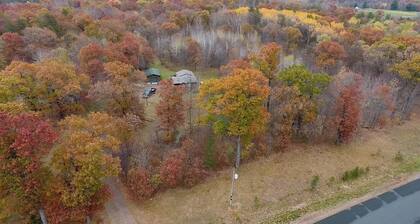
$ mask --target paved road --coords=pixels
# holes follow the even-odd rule
[[[361,203],[318,222],[315,224],[420,224],[420,179],[418,179],[409,183]]]

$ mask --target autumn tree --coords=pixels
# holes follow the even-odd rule
[[[103,113],[91,113],[84,117],[71,115],[67,117],[59,123],[61,135],[55,148],[50,164],[52,170],[54,170],[54,181],[51,182],[50,191],[47,198],[46,209],[47,216],[66,222],[82,220],[91,215],[98,209],[102,207],[107,197],[106,191],[106,187],[103,182],[106,177],[118,176],[120,168],[118,159],[113,157],[111,153],[119,152],[121,140],[120,120]],[[52,223],[63,223],[58,221]],[[56,217],[60,215],[63,217]]]
[[[183,176],[186,168],[185,166],[186,154],[181,150],[176,150],[170,154],[162,163],[160,169],[160,177],[162,180],[165,186],[173,188],[174,187],[181,185],[183,180]]]
[[[142,201],[149,198],[153,196],[157,189],[157,185],[156,187],[152,182],[152,176],[150,172],[144,168],[140,167],[137,167],[133,168],[129,171],[126,185],[129,191],[131,197],[138,201]]]
[[[8,200],[14,200],[17,206],[12,208],[26,218],[33,216],[37,217],[37,213],[41,206],[42,193],[45,188],[44,184],[49,174],[43,165],[43,160],[48,154],[57,136],[52,126],[47,122],[32,114],[24,113],[17,115],[11,115],[6,113],[0,112],[0,190],[2,197]]]
[[[172,22],[165,22],[161,24],[160,27],[161,32],[163,32],[168,35],[170,36],[175,33],[179,31],[180,29],[180,28],[176,23]]]
[[[89,80],[82,74],[77,74],[73,65],[57,60],[47,60],[37,64],[31,64],[23,62],[14,62],[5,69],[0,76],[0,81],[7,85],[14,85],[14,87],[7,90],[8,94],[8,103],[13,101],[23,103],[32,111],[40,112],[44,115],[54,118],[62,118],[66,115],[83,111],[83,107],[80,103],[80,98],[81,94]]]
[[[184,124],[185,118],[185,103],[183,97],[185,91],[183,87],[174,85],[172,83],[170,80],[164,80],[159,83],[160,87],[159,95],[160,99],[156,108],[156,112],[159,120],[160,128],[164,133],[164,137],[165,141],[172,141],[177,130],[177,128]]]
[[[378,28],[372,27],[366,27],[360,30],[360,35],[361,39],[365,41],[368,45],[371,45],[376,42],[380,40],[384,37],[384,31]]]
[[[257,54],[251,56],[251,61],[256,69],[260,70],[263,74],[269,81],[270,83],[275,77],[276,72],[277,74],[279,64],[280,62],[281,46],[275,43],[270,43],[263,45],[260,50]]]
[[[40,104],[42,110],[53,117],[64,118],[66,115],[83,111],[83,107],[80,103],[81,94],[90,80],[83,74],[77,74],[74,66],[71,64],[57,60],[47,60],[35,65],[36,69],[35,78],[40,86],[42,93],[40,96],[44,97],[47,103],[46,105],[42,105],[45,101]]]
[[[64,32],[63,29],[58,22],[54,16],[47,12],[43,13],[42,13],[35,19],[37,19],[37,23],[39,27],[43,28],[47,28],[51,30],[57,34],[57,36],[62,36]]]
[[[363,127],[366,128],[383,127],[391,117],[391,116],[395,109],[395,104],[394,100],[395,90],[396,89],[393,85],[389,84],[381,84],[371,89],[368,89],[369,93],[365,94],[365,100],[366,102],[362,110],[363,112]]]
[[[262,46],[258,54],[252,55],[251,58],[254,67],[262,72],[263,75],[267,78],[269,83],[269,87],[271,87],[272,83],[272,81],[275,77],[276,72],[277,74],[279,64],[280,62],[280,55],[282,50],[281,46],[275,43],[269,43]],[[270,110],[270,96],[269,94],[267,101],[267,108],[269,112]]]
[[[338,43],[334,41],[324,41],[319,43],[316,47],[315,51],[316,57],[316,65],[321,68],[325,70],[329,69],[330,68],[334,68],[340,60],[344,59],[346,57],[346,53],[343,47]]]
[[[296,129],[296,134],[300,137],[303,124],[311,122],[316,118],[317,109],[316,102],[316,96],[320,95],[326,88],[330,82],[331,78],[327,74],[321,73],[313,73],[307,69],[304,65],[294,65],[285,69],[279,74],[279,78],[285,86],[296,87],[298,91],[298,94],[296,94],[294,89],[282,88],[279,89],[278,97],[288,97],[283,95],[285,91],[290,93],[290,100],[296,100],[301,101],[296,103],[291,103],[296,109],[294,110],[293,125]],[[289,114],[292,112],[288,112]]]
[[[143,73],[133,68],[133,66],[117,61],[105,63],[104,66],[105,79],[96,83],[89,89],[88,97],[91,101],[91,105],[97,110],[104,111],[114,116],[124,119],[127,125],[129,126],[125,132],[127,135],[119,153],[123,173],[124,177],[127,177],[129,166],[129,162],[133,149],[133,142],[134,140],[132,134],[133,133],[143,127],[145,121],[144,106],[139,97],[139,92],[138,87],[134,85],[142,82],[144,77]]]
[[[127,114],[135,115],[139,120],[144,121],[144,108],[139,98],[138,91],[134,84],[142,80],[144,76],[142,72],[135,70],[133,66],[116,61],[107,63],[104,66],[105,73],[107,76],[104,81],[100,81],[93,85],[89,91],[89,97],[95,100],[94,103],[100,108],[115,116],[122,117],[129,115]]]
[[[39,60],[44,58],[46,54],[47,51],[55,47],[57,43],[58,39],[55,33],[50,30],[46,28],[31,27],[27,27],[29,28],[26,28],[22,31],[23,37],[24,42],[26,46],[26,49],[31,56],[33,60]]]
[[[403,85],[404,88],[399,91],[406,91],[406,94],[400,93],[399,108],[402,114],[406,116],[411,110],[414,98],[415,98],[419,88],[420,78],[420,54],[416,54],[408,59],[394,65],[392,69],[395,73],[399,74],[405,83]]]
[[[399,63],[415,55],[420,49],[420,39],[418,38],[407,36],[398,36],[396,37],[386,37],[370,46],[365,52],[364,58],[365,62],[374,72],[378,73],[382,73],[386,71],[392,71],[393,66],[395,63]]]
[[[230,61],[229,62],[229,63],[220,67],[220,73],[225,76],[231,74],[232,74],[233,70],[238,69],[248,69],[252,67],[250,62],[246,59],[234,59]]]
[[[289,53],[290,53],[297,49],[299,43],[303,37],[302,33],[301,32],[298,28],[292,27],[288,27],[284,29],[287,35],[287,49]]]
[[[105,53],[103,49],[100,45],[95,43],[92,43],[80,49],[79,58],[80,62],[80,66],[83,72],[91,77],[92,81],[97,81],[101,77],[100,76],[104,71],[103,63],[105,59]]]
[[[185,139],[182,143],[180,148],[178,148],[169,153],[165,159],[163,160],[159,170],[159,175],[165,187],[175,187],[181,185],[188,187],[192,187],[201,181],[207,176],[207,172],[204,168],[203,162],[197,153],[198,153],[198,146],[190,139]]]
[[[1,39],[3,42],[2,53],[4,56],[7,64],[8,64],[13,60],[24,60],[25,58],[24,43],[23,39],[19,34],[15,33],[5,33],[1,35]]]
[[[376,73],[380,74],[384,72],[389,70],[389,69],[398,59],[398,53],[400,52],[400,48],[399,44],[388,41],[380,41],[375,43],[366,50],[364,54],[364,59],[369,68]]]
[[[359,123],[361,119],[361,102],[362,98],[361,87],[362,78],[360,75],[350,72],[346,71],[342,71],[336,79],[336,86],[338,93],[336,100],[336,116],[335,121],[337,125],[337,133],[336,142],[340,144],[349,142],[356,132],[359,126]]]
[[[187,60],[188,64],[194,66],[194,69],[197,70],[197,66],[198,66],[202,63],[203,59],[203,55],[202,50],[199,44],[194,39],[190,38],[189,37],[186,41]]]
[[[273,96],[272,109],[270,125],[272,138],[271,146],[275,149],[282,149],[286,148],[291,141],[293,134],[293,123],[300,114],[304,115],[304,119],[306,122],[306,114],[311,115],[313,111],[314,107],[313,103],[306,97],[301,94],[297,86],[293,86],[281,85],[274,88],[272,92]],[[312,115],[307,117],[312,118]]]
[[[269,115],[267,109],[264,105],[269,95],[270,89],[268,85],[268,80],[260,71],[253,69],[236,69],[228,76],[218,79],[208,81],[203,84],[200,89],[199,96],[202,108],[207,111],[206,121],[211,124],[215,133],[235,137],[237,141],[237,147],[235,169],[235,173],[239,166],[241,151],[241,139],[249,139],[261,133],[265,130]],[[232,198],[233,190],[230,198],[232,203]]]
[[[153,50],[149,45],[149,43],[144,38],[135,36],[135,35],[130,33],[126,33],[122,38],[121,42],[115,43],[110,43],[106,50],[106,54],[109,61],[119,61],[133,66],[136,68],[141,68],[143,69],[148,67],[152,63],[154,59],[154,55]]]

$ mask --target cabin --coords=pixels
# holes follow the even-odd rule
[[[147,80],[148,83],[157,84],[161,79],[161,75],[159,69],[154,68],[150,68],[146,70],[145,73]]]
[[[198,80],[192,71],[186,70],[181,70],[177,72],[171,77],[171,79],[173,84],[176,85],[193,84],[197,84],[198,82]]]

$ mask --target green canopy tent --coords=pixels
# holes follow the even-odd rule
[[[161,79],[161,77],[159,69],[154,68],[150,68],[145,71],[145,74],[147,78],[147,82],[152,83],[158,83]]]

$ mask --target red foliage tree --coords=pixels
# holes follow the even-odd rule
[[[187,167],[184,177],[184,185],[188,187],[191,187],[201,182],[208,174],[204,167],[203,162],[200,158],[195,158],[190,161],[190,162]]]
[[[42,158],[48,154],[53,144],[57,137],[57,135],[49,123],[34,115],[30,114],[11,115],[0,112],[0,192],[8,192],[9,196],[16,197],[19,206],[18,210],[24,215],[30,215],[35,213],[40,207],[40,201],[44,181],[45,183],[46,172],[42,167]]]
[[[109,189],[106,187],[104,187],[97,192],[93,197],[90,203],[84,206],[72,207],[68,207],[64,205],[60,199],[61,195],[59,194],[58,185],[52,185],[50,190],[44,198],[43,202],[43,206],[45,213],[47,217],[48,223],[54,224],[71,223],[85,223],[88,216],[92,216],[96,212],[102,210],[104,205],[105,201],[109,199],[111,195]]]
[[[203,153],[195,143],[191,139],[187,139],[182,142],[181,147],[173,151],[162,163],[160,169],[160,175],[161,179],[165,186],[170,187],[175,187],[181,185],[183,185],[187,187],[191,187],[197,184],[205,178],[208,174],[204,167],[202,159]]]
[[[79,54],[80,66],[83,72],[89,75],[92,79],[92,80],[96,80],[98,75],[102,74],[104,71],[103,61],[104,59],[105,53],[103,49],[100,45],[95,43],[92,43],[82,48],[81,47]]]
[[[131,196],[132,197],[136,200],[141,201],[149,198],[153,196],[153,195],[156,191],[156,187],[151,183],[151,176],[149,171],[143,168],[139,167],[140,168],[135,168],[130,170],[128,174],[126,185],[128,189]]]
[[[162,163],[160,169],[160,177],[164,185],[168,187],[172,187],[172,188],[182,184],[184,178],[185,170],[186,166],[185,165],[186,155],[184,151],[180,150],[176,150],[170,154]]]
[[[24,45],[24,41],[22,37],[18,34],[17,33],[13,33],[7,32],[9,33],[4,33],[1,37],[1,39],[4,43],[3,50],[3,54],[7,62],[8,63],[9,63],[13,60],[24,60],[25,58]]]
[[[361,76],[356,76],[350,84],[346,84],[340,87],[338,97],[336,103],[336,113],[337,133],[337,137],[336,139],[337,143],[345,143],[349,142],[354,135],[357,130],[361,117],[361,98],[362,98],[360,86],[361,84]]]
[[[150,63],[154,61],[154,55],[153,50],[145,39],[141,37],[138,37],[131,33],[126,33],[123,37],[121,41],[117,43],[111,43],[108,48],[106,52],[107,56],[110,61],[120,61],[124,63],[132,65],[137,68],[147,68]]]

